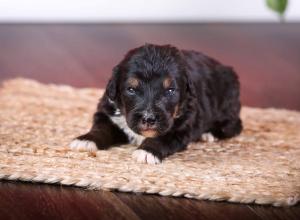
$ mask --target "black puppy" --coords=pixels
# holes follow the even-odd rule
[[[176,152],[184,150],[190,142],[199,141],[204,134],[209,132],[218,139],[229,138],[239,134],[243,128],[239,115],[241,105],[239,99],[239,83],[238,78],[232,68],[223,65],[215,60],[195,51],[180,50],[175,47],[168,45],[159,46],[147,44],[128,52],[124,59],[114,68],[112,76],[108,84],[104,95],[98,105],[92,128],[88,133],[78,137],[71,143],[71,149],[89,150],[106,149],[114,145],[130,143],[139,145],[138,149],[133,153],[133,157],[139,162],[150,163],[159,163],[164,158]]]

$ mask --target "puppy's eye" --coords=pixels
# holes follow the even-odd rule
[[[169,95],[174,95],[175,93],[175,88],[168,88],[166,91],[166,95],[171,96]]]
[[[135,94],[136,90],[132,87],[128,87],[127,90],[128,93],[131,94]]]

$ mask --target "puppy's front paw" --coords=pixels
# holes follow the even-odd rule
[[[97,151],[97,147],[95,143],[93,141],[83,140],[76,139],[74,140],[70,143],[70,147],[72,150],[79,151],[88,151],[90,152]]]
[[[160,159],[152,154],[152,153],[149,152],[141,149],[138,149],[134,151],[132,155],[133,159],[135,159],[137,162],[142,163],[153,164],[157,164],[161,163]]]
[[[215,137],[210,133],[203,133],[201,137],[201,140],[205,142],[211,143],[217,141],[217,138]]]

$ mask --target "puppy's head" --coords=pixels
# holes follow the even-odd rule
[[[146,137],[154,137],[162,135],[169,131],[173,125],[176,118],[180,117],[180,110],[184,101],[186,98],[188,89],[190,85],[186,71],[186,65],[183,59],[180,51],[176,48],[168,45],[160,46],[145,44],[147,45],[129,51],[123,60],[114,68],[113,75],[107,87],[107,93],[110,99],[116,102],[121,111],[125,116],[128,125],[133,131]]]

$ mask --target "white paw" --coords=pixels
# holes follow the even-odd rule
[[[79,151],[88,151],[92,152],[93,151],[97,151],[97,147],[95,143],[93,141],[83,140],[76,139],[71,142],[70,147],[72,150]]]
[[[133,159],[134,159],[138,162],[141,163],[154,164],[158,164],[162,162],[155,156],[151,153],[144,150],[138,149],[139,150],[135,150],[132,155]]]
[[[201,137],[202,141],[210,143],[217,141],[217,137],[216,139],[211,133],[203,133]]]

